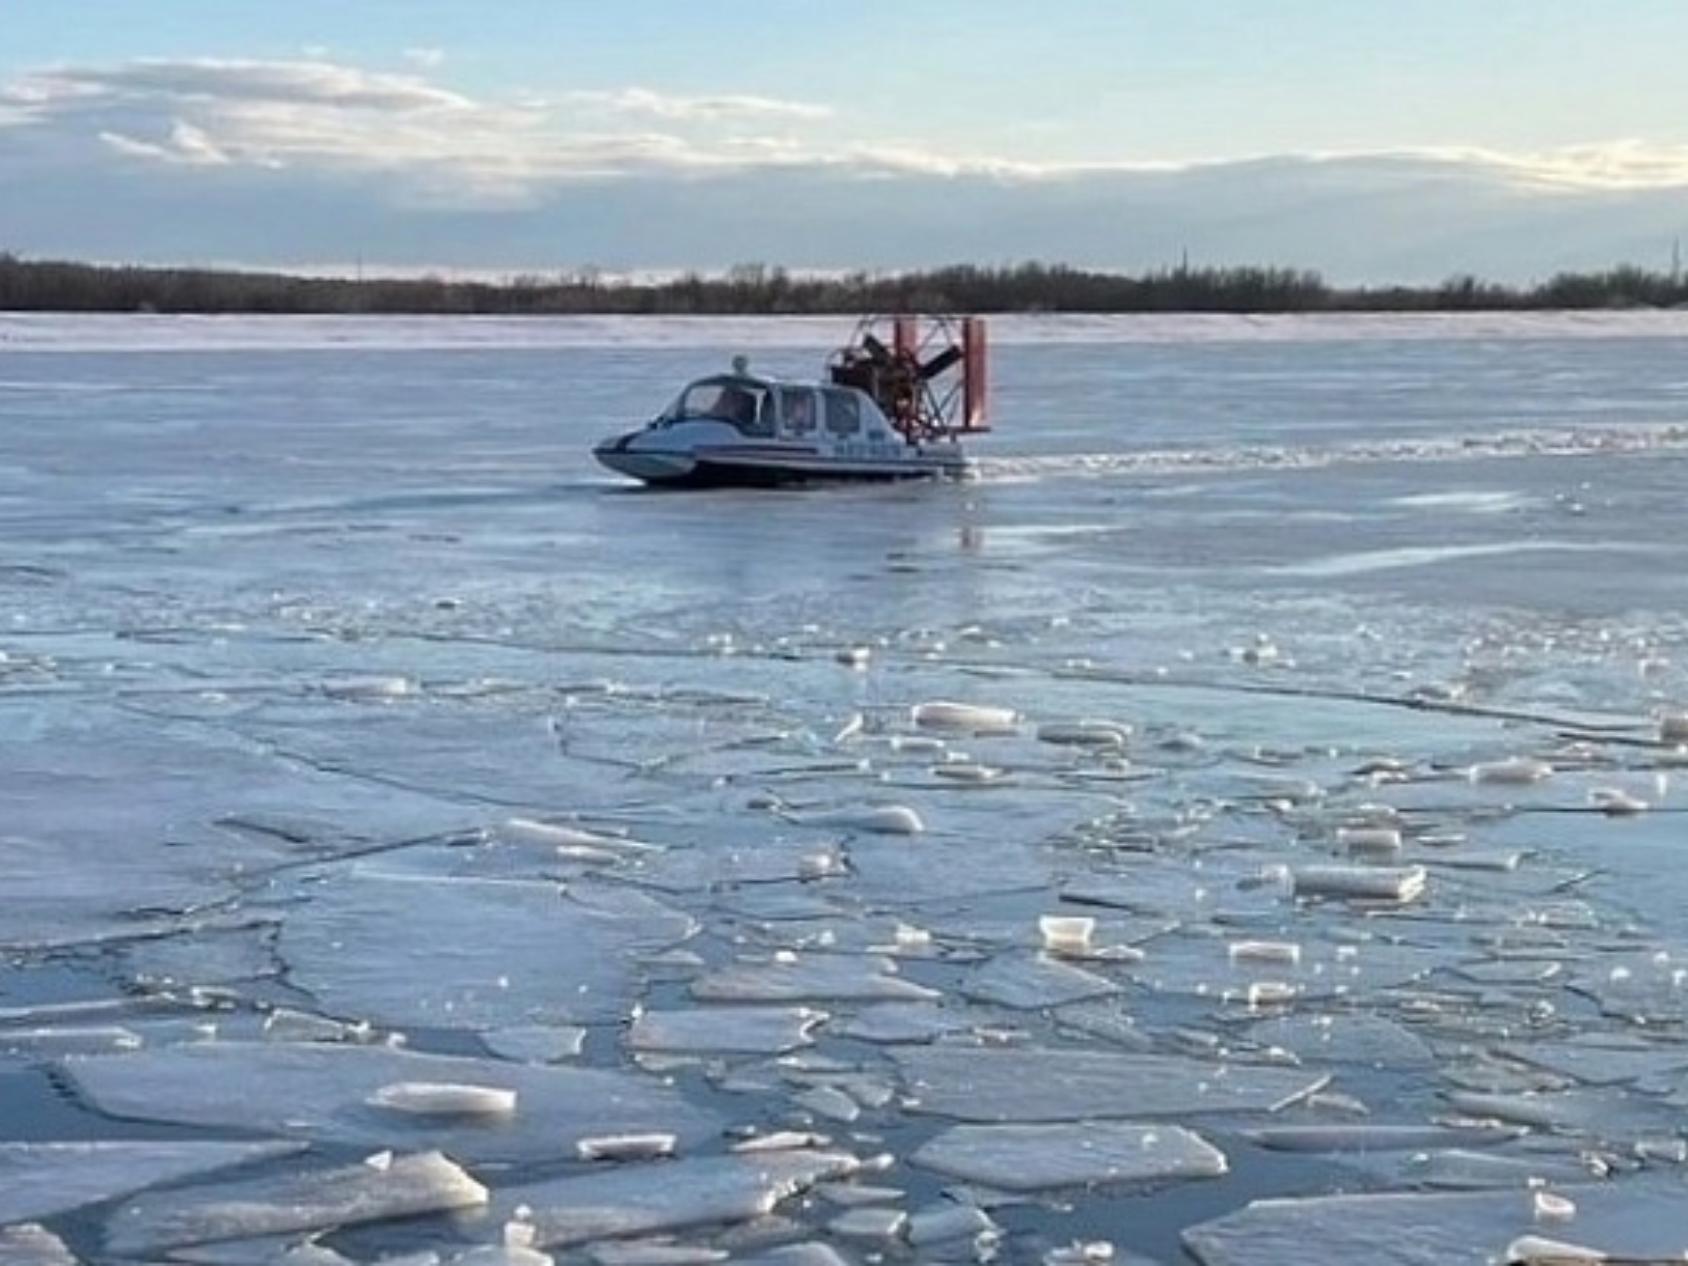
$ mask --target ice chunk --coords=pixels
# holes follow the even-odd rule
[[[500,836],[512,842],[551,848],[567,856],[578,856],[581,852],[602,854],[608,859],[662,851],[660,846],[622,836],[593,831],[575,826],[522,817],[513,817],[506,820],[499,829]]]
[[[119,1208],[106,1229],[108,1248],[117,1255],[150,1252],[174,1246],[304,1231],[413,1216],[481,1205],[487,1201],[487,1190],[438,1151],[396,1157],[382,1169],[364,1163],[338,1168],[297,1171],[235,1183],[146,1195]]]
[[[1553,767],[1548,762],[1528,757],[1514,757],[1498,761],[1473,765],[1469,771],[1469,778],[1473,783],[1504,785],[1528,785],[1543,781],[1552,775]]]
[[[38,1223],[25,1223],[0,1228],[0,1266],[77,1266],[77,1259],[57,1236]]]
[[[771,1213],[777,1204],[821,1182],[855,1172],[860,1162],[848,1153],[804,1150],[749,1153],[654,1164],[621,1166],[609,1171],[508,1188],[499,1192],[495,1213],[524,1206],[532,1211],[536,1247],[555,1248],[599,1240],[651,1235],[697,1227],[747,1221]]]
[[[1368,827],[1344,827],[1337,830],[1337,844],[1353,853],[1383,855],[1401,852],[1403,845],[1401,832],[1394,828]]]
[[[930,701],[915,705],[911,710],[910,716],[915,725],[925,728],[963,730],[978,733],[999,733],[1013,730],[1018,723],[1018,714],[1009,708],[944,701]]]
[[[1048,744],[1113,749],[1127,747],[1132,732],[1131,727],[1104,721],[1080,721],[1068,723],[1047,723],[1037,729],[1037,739]]]
[[[656,1158],[673,1155],[677,1145],[677,1137],[670,1133],[653,1132],[637,1134],[626,1134],[584,1138],[577,1141],[576,1150],[581,1159],[590,1161],[603,1160],[626,1161]]]
[[[967,761],[955,761],[933,766],[931,772],[936,777],[955,782],[980,785],[996,782],[1005,777],[1005,770]]]
[[[504,1058],[529,1063],[552,1063],[580,1056],[587,1032],[584,1027],[571,1025],[527,1025],[487,1031],[480,1034],[481,1043],[491,1052]]]
[[[777,1054],[810,1044],[812,1030],[828,1018],[825,1012],[803,1007],[735,1007],[682,1010],[645,1011],[633,1021],[626,1040],[633,1050],[661,1052],[711,1052]]]
[[[303,1150],[297,1143],[95,1141],[91,1142],[0,1143],[0,1224],[34,1218],[45,1218],[152,1186]]]
[[[741,1002],[860,1001],[921,1001],[939,998],[938,992],[899,977],[895,961],[885,957],[811,953],[778,957],[770,961],[736,964],[719,970],[692,983],[692,994],[703,1000]]]
[[[1016,1009],[1030,1009],[1052,1007],[1118,993],[1121,987],[1106,978],[1078,967],[1039,954],[1034,956],[999,956],[967,975],[960,985],[963,994],[972,999]]]
[[[1650,804],[1622,788],[1603,787],[1594,789],[1589,792],[1589,801],[1595,808],[1609,816],[1633,816],[1648,812]]]
[[[514,1160],[552,1157],[589,1135],[658,1129],[677,1133],[687,1142],[711,1136],[719,1126],[713,1115],[690,1106],[677,1092],[637,1075],[608,1070],[524,1065],[491,1060],[414,1054],[385,1048],[341,1045],[220,1042],[66,1060],[63,1067],[79,1092],[108,1115],[205,1127],[257,1130],[353,1145],[438,1147],[467,1160]],[[522,1109],[518,1115],[494,1120],[405,1118],[367,1108],[367,1099],[382,1087],[399,1082],[461,1083],[515,1091]]]
[[[289,1042],[312,1041],[335,1042],[372,1040],[373,1030],[367,1023],[349,1024],[332,1018],[285,1007],[276,1007],[265,1016],[262,1033],[266,1040]]]
[[[1096,921],[1093,917],[1044,915],[1038,919],[1038,928],[1045,950],[1053,954],[1083,956],[1090,952]]]
[[[812,811],[790,815],[793,820],[803,825],[850,831],[859,831],[877,834],[904,835],[922,833],[925,829],[922,819],[914,809],[901,805],[871,805],[862,807]]]
[[[291,967],[291,980],[331,1012],[367,1016],[382,1024],[487,1028],[539,1021],[614,1022],[623,1016],[637,984],[635,956],[669,947],[690,936],[695,926],[687,916],[642,895],[572,887],[566,895],[557,884],[509,880],[464,880],[352,870],[305,890],[310,900],[290,914],[282,929],[279,952]]]
[[[1424,866],[1386,867],[1320,865],[1298,867],[1293,870],[1293,886],[1297,897],[1323,897],[1403,903],[1412,901],[1424,893],[1427,875]]]
[[[399,676],[349,676],[324,681],[321,685],[322,693],[331,698],[342,700],[379,700],[403,698],[417,693],[417,685],[409,679]]]
[[[1215,1065],[1181,1057],[1076,1049],[933,1047],[896,1048],[893,1052],[916,1111],[975,1122],[1028,1122],[1175,1116],[1194,1112],[1274,1111],[1302,1099],[1327,1084],[1327,1075],[1299,1069]]]
[[[924,1143],[910,1156],[913,1163],[959,1179],[1009,1191],[1034,1191],[1063,1187],[1129,1183],[1220,1176],[1227,1170],[1225,1155],[1197,1135],[1182,1127],[1114,1122],[1085,1122],[1072,1124],[964,1125],[950,1128]]]
[[[828,1224],[828,1230],[833,1234],[844,1238],[867,1240],[890,1240],[896,1238],[903,1232],[909,1217],[903,1210],[881,1207],[864,1207],[846,1211],[834,1217]]]
[[[907,1237],[911,1245],[918,1248],[964,1238],[973,1239],[983,1236],[997,1236],[1001,1229],[983,1210],[973,1205],[946,1203],[917,1210],[911,1214],[907,1229]]]
[[[516,1111],[517,1092],[509,1088],[459,1083],[399,1082],[380,1087],[367,1100],[371,1106],[411,1115],[447,1117],[507,1117]]]
[[[1300,944],[1292,942],[1249,941],[1232,941],[1228,946],[1228,956],[1233,963],[1248,963],[1297,965],[1301,962],[1302,948]]]
[[[1533,1234],[1521,1236],[1509,1244],[1500,1260],[1508,1266],[1563,1266],[1580,1262],[1604,1262],[1607,1256],[1600,1251]]]

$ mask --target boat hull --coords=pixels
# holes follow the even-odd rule
[[[971,463],[959,456],[916,456],[885,460],[844,459],[817,453],[797,454],[786,451],[760,453],[737,451],[652,452],[606,444],[593,450],[598,461],[608,469],[658,488],[776,487],[823,483],[887,482],[965,478],[972,471]]]

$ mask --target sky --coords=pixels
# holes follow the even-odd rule
[[[1688,4],[1672,0],[778,0],[0,0],[0,251],[119,261],[482,271],[713,269],[755,260],[803,269],[885,268],[1034,259],[1133,270],[1172,262],[1289,264],[1348,281],[1425,281],[1469,271],[1515,280],[1627,260],[1665,266],[1688,214]]]

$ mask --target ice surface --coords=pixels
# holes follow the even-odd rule
[[[1680,1217],[1684,1190],[1680,1183],[1644,1183],[1631,1181],[1595,1188],[1570,1188],[1579,1209],[1573,1222],[1544,1226],[1537,1216],[1535,1194],[1522,1192],[1443,1195],[1364,1195],[1257,1201],[1240,1211],[1186,1231],[1185,1242],[1205,1266],[1300,1266],[1309,1261],[1364,1261],[1403,1266],[1492,1266],[1518,1236],[1547,1233],[1551,1238],[1569,1240],[1620,1258],[1674,1260],[1688,1252],[1688,1222]]]
[[[98,1141],[92,1142],[0,1143],[0,1224],[53,1215],[149,1187],[256,1161],[285,1155],[300,1150],[298,1143],[249,1143],[137,1141]]]
[[[114,1254],[135,1254],[173,1246],[313,1230],[479,1206],[487,1200],[487,1190],[460,1167],[436,1151],[392,1158],[382,1166],[363,1163],[331,1169],[315,1169],[190,1190],[143,1196],[117,1209],[107,1227],[107,1245]]]
[[[641,1075],[608,1070],[523,1065],[491,1060],[413,1054],[381,1048],[314,1044],[210,1043],[123,1055],[71,1059],[63,1066],[77,1089],[101,1111],[119,1117],[218,1128],[257,1130],[321,1141],[370,1146],[432,1146],[465,1160],[547,1158],[569,1149],[581,1136],[662,1128],[691,1141],[715,1132],[714,1116],[689,1105],[677,1093]],[[403,1082],[458,1083],[515,1091],[520,1108],[517,1116],[490,1120],[407,1118],[366,1106],[380,1088]],[[251,1094],[255,1083],[267,1088],[262,1097]]]
[[[1213,1065],[1178,1057],[1072,1049],[1002,1049],[938,1046],[897,1048],[893,1053],[917,1111],[975,1122],[1047,1122],[1280,1109],[1323,1087],[1329,1077],[1300,1069]]]
[[[779,1203],[823,1181],[853,1173],[860,1162],[846,1153],[798,1150],[622,1166],[607,1172],[500,1189],[494,1212],[528,1207],[539,1247],[564,1247],[601,1239],[625,1238],[747,1221],[770,1213]]]
[[[692,933],[692,920],[650,899],[633,906],[623,896],[609,902],[581,890],[566,892],[557,884],[520,881],[449,879],[358,870],[339,875],[312,889],[311,900],[285,923],[278,950],[291,969],[291,979],[331,1012],[367,1017],[383,1024],[481,1028],[535,1021],[610,1022],[625,1013],[637,983],[633,955],[672,946]]]
[[[1191,1131],[1172,1125],[1143,1125],[1114,1122],[1068,1124],[998,1125],[963,1125],[950,1128],[920,1146],[911,1157],[912,1162],[959,1179],[1009,1191],[1035,1191],[1053,1188],[1215,1177],[1227,1172],[1224,1154]]]
[[[605,418],[646,416],[652,384],[685,381],[746,343],[773,374],[811,374],[848,321],[393,321],[0,317],[0,622],[0,889],[6,945],[54,949],[6,959],[7,1137],[109,1136],[84,1077],[158,1137],[202,1130],[311,1141],[335,1165],[371,1150],[444,1148],[497,1188],[612,1169],[577,1159],[582,1142],[670,1132],[687,1159],[715,1156],[725,1121],[771,1133],[827,1106],[902,1161],[946,1121],[907,1115],[896,1096],[965,1098],[952,1042],[1030,1053],[975,1103],[1050,1101],[1072,1061],[1119,1053],[1172,1064],[1074,1074],[1089,1096],[1031,1104],[1070,1124],[1144,1120],[1147,1100],[1192,1106],[1146,1122],[1206,1130],[1382,1124],[1450,1130],[1434,1148],[1300,1156],[1248,1146],[1244,1172],[1162,1201],[1096,1191],[1073,1213],[1017,1208],[997,1257],[1014,1262],[1119,1227],[1169,1260],[1179,1224],[1255,1195],[1503,1180],[1596,1150],[1620,1187],[1678,1166],[1688,1070],[1667,1066],[1688,1013],[1688,959],[1674,942],[1688,883],[1669,859],[1688,794],[1672,722],[1688,695],[1688,512],[1676,313],[1305,318],[1045,317],[1001,322],[1000,425],[968,486],[657,498],[614,492],[587,452]],[[666,1086],[624,1038],[629,1020],[688,1006],[824,1006],[834,1016],[798,1058],[709,1053]],[[1092,947],[1139,946],[1141,961],[1065,961],[1125,991],[1047,1009],[1056,981],[1025,981],[1027,1010],[981,1000],[1036,960],[1040,916],[1096,916]],[[1428,869],[1418,899],[1289,900],[1295,870],[1365,862]],[[456,1083],[516,1092],[507,1118],[417,1118],[366,1103],[399,1082]],[[1208,1116],[1202,1087],[1276,1077],[1286,1097],[1335,1068],[1340,1084],[1270,1118]],[[785,1237],[817,1237],[835,1208],[789,1204],[778,1217],[676,1242],[750,1258]],[[347,1256],[373,1261],[426,1240],[445,1262],[461,1247],[444,1221],[335,1238]],[[932,829],[918,836],[794,823],[787,815],[900,805]],[[1463,1131],[1453,1090],[1511,1097],[1468,1105],[1543,1124]],[[382,1047],[285,1072],[306,1040],[323,1048],[403,1041],[421,1065]],[[920,700],[1012,711],[936,728],[910,715]],[[927,1046],[953,1091],[897,1078],[907,1044]],[[1540,782],[1471,780],[1471,768],[1515,760],[1553,766]],[[105,1027],[136,1034],[142,1051],[72,1059]],[[1608,822],[1589,793],[1611,787],[1654,811]],[[1537,1233],[1572,1242],[1595,1206],[1579,1194],[1575,1218]],[[967,1261],[966,1235],[917,1256]],[[911,1238],[934,1176],[911,1190]]]

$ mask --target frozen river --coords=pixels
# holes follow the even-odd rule
[[[1588,1248],[1635,1258],[1688,1252],[1688,316],[1020,319],[995,322],[995,424],[978,481],[954,486],[650,495],[594,468],[589,443],[653,413],[681,382],[745,352],[760,370],[811,375],[847,321],[518,321],[0,317],[0,1228],[3,1261],[365,1262],[670,1264],[1101,1260],[1260,1266],[1315,1262],[1481,1263]]]

